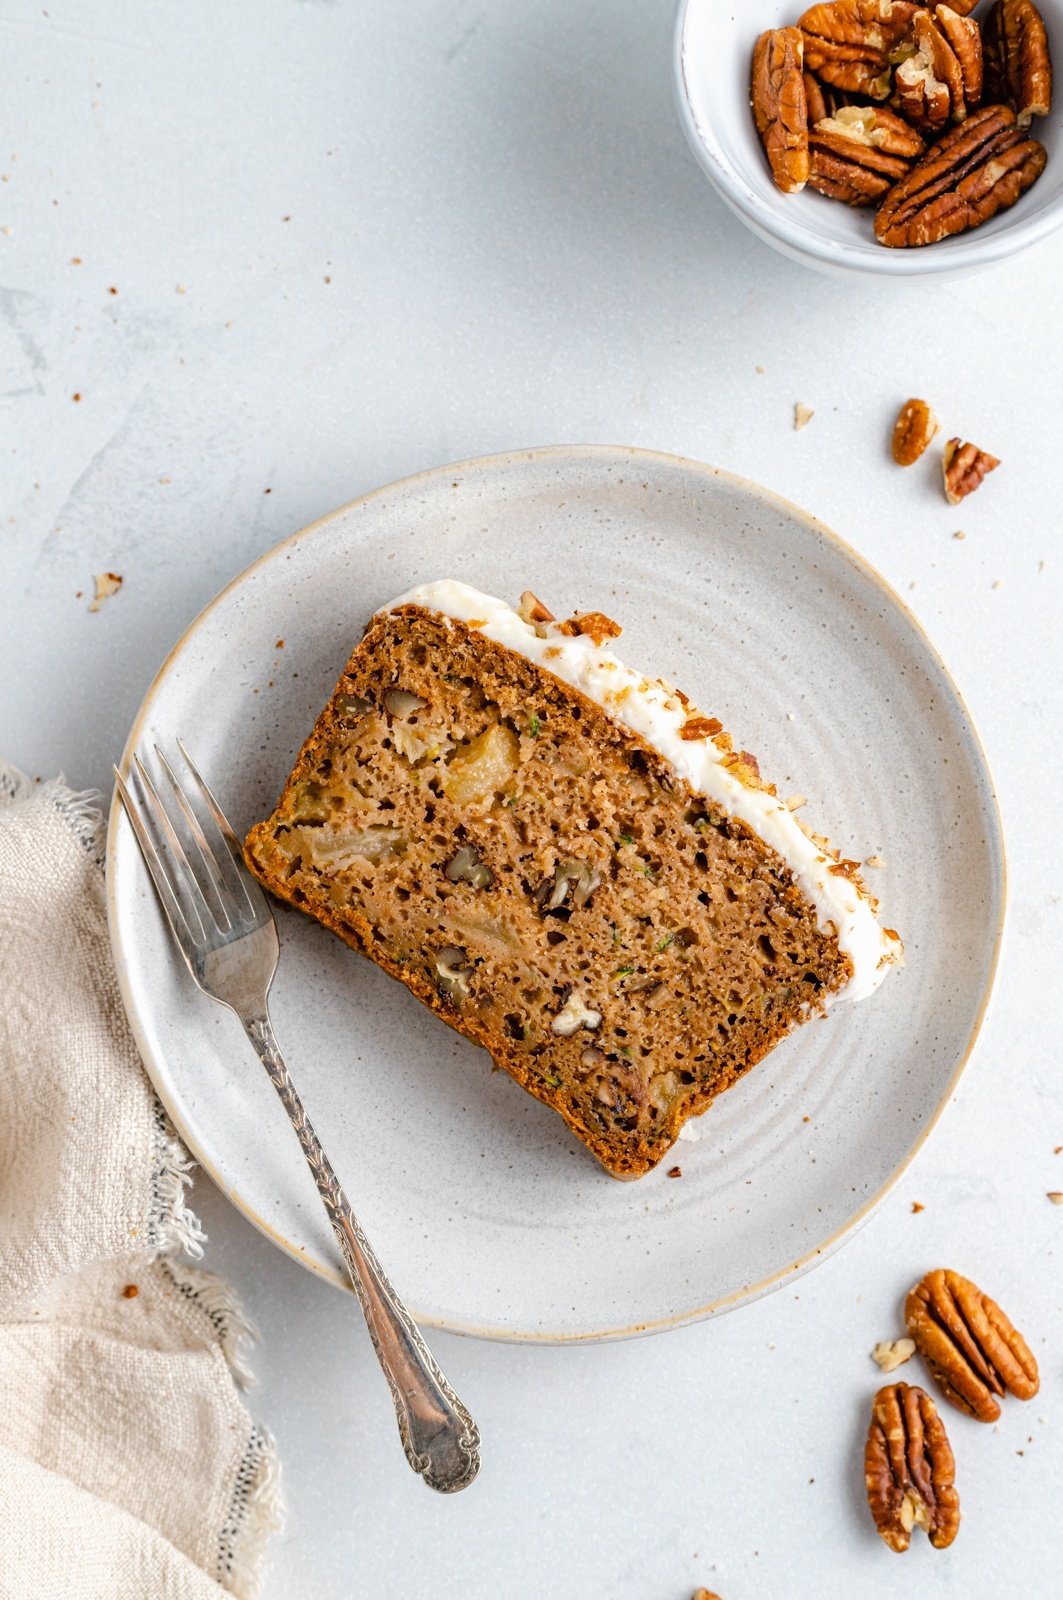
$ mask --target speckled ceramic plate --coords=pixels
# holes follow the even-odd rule
[[[178,641],[145,698],[126,751],[183,735],[239,828],[269,812],[296,752],[372,610],[419,581],[450,574],[508,598],[531,586],[558,610],[599,607],[625,623],[625,658],[681,684],[753,751],[782,791],[808,795],[807,815],[851,854],[885,861],[868,874],[907,946],[907,964],[872,998],[800,1029],[702,1118],[700,1140],[677,1146],[680,1180],[659,1171],[632,1185],[610,1180],[554,1117],[384,975],[309,920],[278,906],[283,951],[272,1004],[276,1029],[316,1125],[392,1277],[424,1323],[480,1335],[524,1340],[587,1340],[659,1330],[740,1305],[814,1265],[870,1214],[922,1143],[952,1095],[984,1016],[999,952],[1005,899],[1001,824],[982,749],[959,694],[921,628],[879,576],[824,526],[766,491],[704,465],[634,450],[580,447],[514,454],[436,470],[371,494],[294,536],[235,579]],[[111,812],[108,905],[121,985],[147,1068],[188,1145],[234,1203],[277,1243],[323,1277],[343,1281],[337,1251],[282,1109],[231,1015],[196,992],[171,947],[127,822]]]

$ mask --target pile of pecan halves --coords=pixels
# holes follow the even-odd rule
[[[946,1401],[982,1423],[994,1423],[1000,1415],[998,1399],[1007,1393],[1027,1401],[1039,1391],[1038,1365],[1025,1340],[1000,1308],[971,1281],[951,1270],[935,1269],[910,1290],[904,1308],[909,1339],[876,1348],[875,1357],[887,1371],[918,1350]],[[943,1423],[929,1394],[921,1388],[900,1382],[887,1385],[875,1395],[865,1453],[865,1483],[869,1507],[880,1537],[893,1551],[906,1551],[914,1526],[924,1528],[932,1546],[941,1550],[953,1542],[960,1524],[960,1505],[955,1483],[955,1461]],[[883,1360],[881,1352],[897,1352]]]
[[[927,245],[974,228],[1014,204],[1044,171],[1046,148],[1028,133],[1032,118],[1048,116],[1051,106],[1052,72],[1046,28],[1033,0],[995,0],[982,27],[971,14],[978,0],[953,0],[953,5],[894,0],[829,0],[806,9],[796,26],[765,31],[753,54],[751,105],[776,185],[787,194],[809,187],[852,206],[877,206],[873,229],[879,242],[890,247]]]

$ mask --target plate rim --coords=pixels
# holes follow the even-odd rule
[[[183,629],[154,674],[136,712],[119,761],[119,770],[126,777],[146,719],[172,664],[210,614],[257,571],[346,514],[394,492],[467,473],[530,461],[640,461],[723,481],[793,516],[856,568],[911,627],[952,693],[987,781],[988,817],[996,843],[1000,869],[994,877],[995,927],[987,977],[969,1036],[931,1115],[892,1172],[865,1202],[824,1240],[766,1277],[691,1309],[615,1328],[572,1331],[487,1327],[409,1309],[420,1325],[435,1330],[507,1344],[576,1345],[635,1338],[686,1326],[748,1305],[804,1275],[832,1255],[874,1215],[925,1147],[952,1100],[972,1058],[998,984],[1009,902],[1009,873],[1004,825],[997,787],[981,735],[957,682],[926,629],[898,592],[855,547],[818,518],[785,497],[741,475],[686,456],[637,446],[577,444],[541,446],[500,452],[437,465],[377,487],[321,515],[258,556],[219,590]],[[105,892],[109,937],[121,997],[141,1059],[153,1088],[188,1151],[226,1199],[288,1257],[335,1287],[355,1293],[346,1276],[316,1259],[263,1218],[199,1147],[163,1083],[165,1068],[152,1055],[142,1028],[123,948],[113,865],[122,810],[116,787],[112,794],[106,835]]]

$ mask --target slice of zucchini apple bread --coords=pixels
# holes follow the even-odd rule
[[[902,954],[897,934],[881,928],[855,866],[805,830],[715,719],[700,715],[681,692],[627,669],[605,645],[621,629],[598,612],[559,622],[529,593],[517,611],[460,583],[444,580],[413,591],[374,616],[300,754],[273,815],[250,830],[244,847],[249,867],[270,891],[309,913],[400,981],[451,1026],[480,1045],[531,1094],[555,1109],[610,1173],[627,1179],[645,1174],[666,1154],[685,1122],[759,1060],[789,1029],[837,999],[868,995]]]

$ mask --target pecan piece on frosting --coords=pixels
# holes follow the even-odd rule
[[[598,611],[576,615],[559,625],[557,631],[570,636],[589,636],[596,647],[600,648],[609,639],[619,637],[623,631],[621,625]]]
[[[907,172],[911,160],[925,150],[924,140],[899,117],[881,106],[850,106],[840,108],[833,117],[821,119],[810,131],[811,167],[810,186],[829,197],[856,206],[874,204]]]
[[[807,132],[807,111],[803,70],[803,38],[798,28],[789,27],[764,32],[758,40],[753,53],[751,89],[751,101],[755,122],[777,187],[785,193],[796,193],[805,187],[810,167]]]
[[[919,1387],[898,1383],[880,1389],[874,1399],[865,1452],[865,1484],[870,1511],[880,1537],[895,1552],[907,1551],[913,1526],[923,1527],[935,1549],[944,1549],[953,1542],[960,1520],[959,1498],[955,1486],[955,1460],[942,1422],[931,1397]]]
[[[713,738],[723,731],[723,725],[718,719],[697,715],[688,718],[680,731],[680,738],[685,741],[692,741]]]
[[[940,1269],[929,1272],[909,1293],[904,1307],[908,1332],[949,1403],[982,1422],[994,1422],[1001,1414],[997,1398],[1009,1392],[1026,1401],[1039,1391],[1038,1363],[1026,1343],[1000,1308],[971,1281],[952,1271]]]
[[[891,56],[909,31],[918,7],[906,0],[830,0],[809,7],[797,22],[805,39],[804,65],[822,81],[844,91],[877,100],[888,99],[891,86]]]
[[[1000,464],[999,459],[970,443],[953,437],[945,445],[942,461],[945,496],[951,505],[956,505],[979,487],[986,475]]]
[[[1040,142],[1025,137],[1009,108],[999,105],[981,108],[935,143],[886,196],[875,217],[875,234],[882,244],[893,247],[926,245],[978,226],[1012,204],[1039,178],[1048,157]]]
[[[942,4],[933,15],[925,10],[918,12],[913,23],[914,51],[896,66],[893,104],[913,125],[931,132],[945,125],[948,120],[962,121],[981,101],[983,72],[981,37],[977,24]]]
[[[1045,116],[1050,112],[1052,95],[1052,69],[1047,34],[1043,20],[1032,0],[997,0],[986,20],[983,32],[987,92],[994,98],[1010,104],[1016,112],[1019,126],[1028,126],[1034,116]]]
[[[540,628],[545,629],[545,625],[555,620],[554,615],[532,591],[528,590],[521,593],[518,609],[518,613],[525,622],[537,628],[537,632]]]
[[[901,466],[910,466],[920,458],[938,431],[939,423],[935,413],[928,403],[918,398],[911,398],[905,403],[897,417],[892,434],[891,449],[894,461]]]

